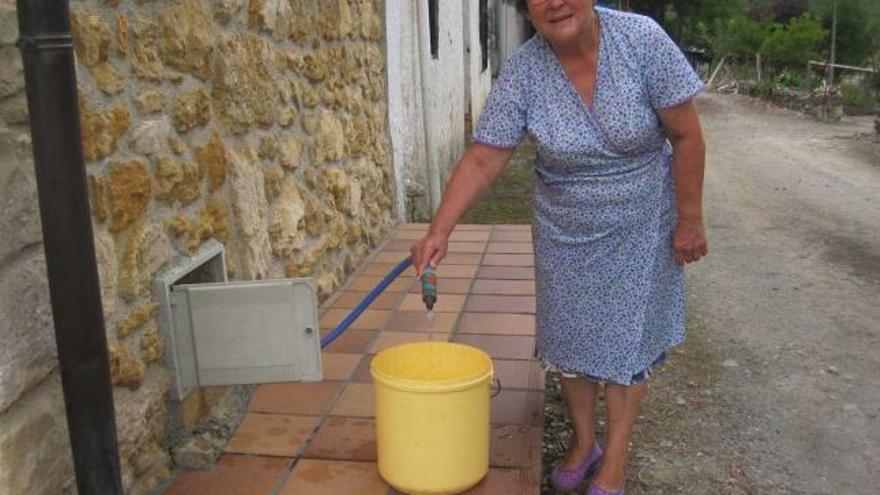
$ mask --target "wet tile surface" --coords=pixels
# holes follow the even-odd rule
[[[367,309],[350,325],[349,329],[354,330],[381,330],[393,312],[389,310],[377,310]],[[347,317],[352,311],[348,309],[338,308],[330,308],[320,317],[320,325],[322,329],[333,329]],[[326,332],[321,333],[326,334]]]
[[[334,416],[367,417],[374,417],[374,394],[372,385],[368,383],[348,383],[339,400],[330,413]]]
[[[475,280],[471,278],[438,278],[438,292],[443,295],[450,294],[466,294],[470,292],[470,288]],[[416,293],[421,294],[421,284],[414,284],[410,289],[410,293]]]
[[[482,261],[482,265],[493,266],[512,266],[529,267],[534,266],[534,256],[531,254],[486,254]]]
[[[375,439],[375,421],[367,418],[328,417],[317,434],[311,441],[304,454],[305,457],[364,461],[375,461],[377,453]],[[508,445],[512,443],[511,437],[505,437],[500,441],[500,445]]]
[[[235,434],[231,438],[225,450],[230,453],[293,457],[300,453],[308,436],[318,427],[320,417],[313,417],[273,414],[249,413],[243,420]]]
[[[534,296],[511,296],[489,295],[470,295],[465,306],[465,311],[472,312],[514,313],[527,313],[534,314],[536,309],[536,301]]]
[[[349,377],[361,359],[361,355],[357,354],[341,353],[331,353],[325,352],[322,354],[323,374],[323,380],[344,381]]]
[[[522,231],[512,230],[510,231],[496,230],[492,232],[490,240],[493,242],[505,241],[503,242],[532,242],[531,232],[527,231]]]
[[[455,341],[477,346],[490,354],[503,390],[492,400],[491,413],[490,473],[479,485],[466,492],[470,495],[519,494],[537,495],[540,491],[541,435],[543,419],[543,372],[533,357],[535,325],[534,310],[534,274],[529,225],[460,225],[450,239],[450,251],[439,269],[439,299],[432,328],[428,323],[413,268],[408,268],[347,331],[323,351],[324,382],[261,384],[250,398],[247,415],[227,447],[228,452],[213,471],[181,474],[164,495],[253,495],[346,494],[385,495],[394,493],[377,472],[373,390],[370,365],[375,354],[391,346],[426,340],[448,341],[453,334]],[[327,299],[321,309],[321,334],[326,336],[409,251],[407,247],[424,235],[428,224],[409,224],[398,229],[337,294]]]
[[[385,326],[386,331],[425,332],[450,333],[459,317],[459,313],[445,313],[435,312],[433,322],[429,321],[423,306],[416,311],[399,311],[394,314]]]
[[[503,388],[508,389],[544,390],[544,372],[537,360],[515,360],[495,359],[493,362],[496,376],[501,382]]]
[[[364,353],[368,350],[370,343],[379,332],[377,331],[353,330],[348,330],[339,336],[330,345],[325,348],[326,351],[336,353]],[[330,329],[322,330],[321,335],[325,337],[330,331]]]
[[[372,361],[375,356],[376,355],[370,354],[364,356],[351,377],[351,382],[368,383],[373,381],[370,369]]]
[[[465,300],[467,296],[454,294],[445,294],[440,291],[433,309],[435,313],[456,313],[461,311],[464,306]],[[421,293],[408,293],[400,304],[401,311],[420,311],[424,312],[426,307],[422,299]]]
[[[486,248],[488,242],[482,241],[450,241],[448,244],[448,253],[482,253]]]
[[[534,315],[528,314],[493,313],[476,313],[466,312],[462,314],[458,328],[460,334],[491,334],[524,335],[529,336],[534,335],[536,326]]]
[[[488,353],[494,358],[503,359],[529,359],[533,358],[534,340],[531,336],[484,335],[459,334],[455,340],[462,343],[473,345],[482,349]]]
[[[336,308],[350,309],[354,308],[362,302],[371,291],[345,291],[334,301],[331,307]],[[372,309],[387,310],[396,308],[402,297],[403,292],[382,292],[369,304],[368,309]]]
[[[498,266],[480,266],[479,270],[477,274],[477,278],[496,279],[519,280],[534,280],[535,276],[533,267],[520,267]]]
[[[183,471],[163,495],[247,495],[252,494],[259,495],[268,494],[272,488],[284,473],[289,460],[285,458],[278,458],[235,455],[223,455],[212,469],[208,471]]]
[[[250,400],[248,409],[251,412],[319,416],[324,414],[331,401],[339,391],[344,383],[325,380],[321,382],[309,383],[277,383],[263,384],[257,387]]]
[[[387,495],[389,488],[381,478],[375,463],[334,460],[310,459],[302,459],[296,465],[278,495]]]
[[[533,244],[530,242],[489,242],[486,252],[488,253],[501,254],[529,254],[533,253]]]
[[[372,354],[376,354],[390,347],[408,343],[426,341],[448,341],[449,335],[445,333],[429,332],[396,332],[386,331],[381,333],[376,341],[371,347],[369,351]]]
[[[542,448],[542,428],[538,426],[516,425],[497,425],[492,427],[490,445],[490,466],[495,467],[520,468],[528,468],[536,465],[541,462]]]
[[[461,495],[535,495],[539,493],[540,487],[540,479],[534,470],[518,469],[490,468],[489,472],[485,478],[476,486],[470,490],[466,491]]]
[[[506,280],[484,279],[475,280],[471,291],[475,294],[506,295],[535,295],[535,282],[532,280]]]
[[[544,396],[542,392],[518,390],[503,389],[501,393],[492,399],[491,416],[491,422],[495,425],[527,425],[541,427],[543,422]]]

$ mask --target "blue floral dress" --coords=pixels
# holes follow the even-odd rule
[[[474,141],[501,148],[516,147],[527,133],[536,143],[533,226],[537,304],[537,356],[556,369],[626,385],[639,380],[650,366],[663,359],[666,350],[684,341],[684,271],[673,261],[672,236],[676,220],[673,178],[671,174],[672,150],[656,111],[688,101],[705,87],[673,41],[648,17],[596,7],[600,26],[600,46],[593,107],[588,109],[573,86],[549,43],[538,34],[522,45],[503,66],[488,99],[474,134]]]

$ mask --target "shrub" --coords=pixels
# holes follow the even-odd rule
[[[804,78],[798,74],[786,71],[783,71],[777,78],[778,83],[784,86],[796,89],[802,89],[806,86]]]
[[[844,107],[848,109],[857,110],[870,110],[870,100],[861,87],[853,84],[841,84],[840,89],[842,94]]]
[[[820,48],[826,37],[826,32],[818,21],[809,14],[805,14],[792,20],[785,26],[778,25],[764,41],[761,50],[768,62],[777,66],[794,67],[803,67],[807,60],[819,57]]]

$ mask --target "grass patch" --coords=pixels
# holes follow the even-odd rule
[[[490,187],[484,195],[464,216],[459,222],[469,224],[530,224],[532,217],[533,192],[532,183],[534,174],[533,166],[536,150],[533,143],[527,141],[520,145],[502,173]]]

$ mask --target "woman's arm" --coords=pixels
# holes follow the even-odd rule
[[[674,244],[676,263],[683,264],[696,261],[708,253],[708,245],[703,225],[702,196],[705,159],[705,143],[703,139],[699,118],[693,99],[679,105],[659,110],[658,114],[673,148],[673,172],[678,220],[674,235]]]
[[[468,147],[456,166],[446,186],[440,206],[425,237],[410,248],[418,277],[428,264],[435,266],[446,256],[448,238],[460,218],[482,194],[500,173],[514,152],[514,148],[506,149],[493,147],[479,143],[475,143]]]

